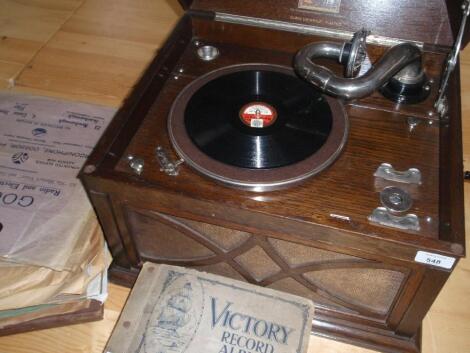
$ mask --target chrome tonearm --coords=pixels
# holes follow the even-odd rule
[[[351,42],[344,43],[324,42],[318,42],[307,45],[297,53],[294,64],[296,72],[302,77],[326,93],[338,97],[349,100],[368,96],[376,90],[380,89],[383,95],[399,103],[416,103],[425,99],[429,93],[428,81],[422,69],[421,51],[416,45],[405,43],[397,45],[389,49],[373,67],[362,76],[358,77],[353,77],[360,67],[367,54],[365,47],[368,31],[362,30],[355,34]],[[329,69],[313,62],[318,58],[323,58],[336,60],[346,66],[346,77],[339,77]]]

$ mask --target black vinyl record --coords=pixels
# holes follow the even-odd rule
[[[313,86],[291,75],[267,70],[248,70],[228,74],[215,78],[196,91],[190,99],[185,109],[184,120],[187,133],[195,145],[208,156],[220,162],[237,167],[256,169],[267,169],[287,166],[305,159],[318,151],[326,141],[332,129],[332,113],[328,103]]]

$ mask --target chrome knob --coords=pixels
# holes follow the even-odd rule
[[[130,155],[126,158],[128,159],[129,167],[138,175],[140,175],[143,171],[144,167],[144,163],[145,164],[143,159],[135,157],[131,155]]]
[[[411,207],[413,202],[411,197],[409,193],[402,189],[397,187],[390,186],[385,188],[380,194],[380,198],[382,205],[392,212],[404,212],[408,211]]]

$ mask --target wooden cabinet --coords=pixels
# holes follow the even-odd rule
[[[97,213],[114,259],[110,272],[113,280],[131,286],[142,263],[148,261],[187,266],[311,298],[317,305],[313,333],[389,352],[419,352],[421,322],[460,257],[464,256],[463,196],[459,72],[453,74],[448,88],[449,112],[444,120],[432,111],[452,35],[450,24],[436,43],[427,42],[435,33],[420,34],[408,15],[403,17],[412,39],[423,41],[423,61],[425,72],[433,81],[429,98],[420,104],[400,105],[386,99],[377,92],[366,98],[351,102],[340,102],[348,116],[349,132],[346,146],[336,161],[321,173],[287,189],[261,193],[239,190],[218,184],[183,163],[177,176],[171,176],[161,171],[155,151],[159,146],[166,150],[170,159],[177,160],[168,135],[167,120],[172,105],[181,90],[199,77],[214,70],[235,65],[259,63],[290,68],[296,51],[308,43],[321,40],[339,41],[320,33],[302,33],[284,28],[263,28],[263,22],[249,24],[233,23],[224,11],[244,17],[250,5],[252,14],[261,16],[264,10],[252,2],[241,1],[247,8],[238,8],[235,1],[222,2],[198,0],[179,23],[111,124],[81,173],[81,177]],[[398,186],[406,190],[413,199],[412,211],[420,221],[420,229],[408,230],[380,226],[367,219],[380,204],[380,193],[386,186]],[[392,164],[397,170],[420,169],[422,184],[404,184],[373,176],[382,162]],[[273,1],[273,10],[266,9],[264,18],[280,22],[305,10],[297,8],[298,1]],[[197,49],[202,45],[213,45],[221,52],[216,60],[206,62],[198,58]],[[385,53],[387,46],[374,44],[369,46],[369,57],[373,63]],[[427,254],[435,254],[455,263],[448,268],[436,262],[425,263]],[[144,162],[141,172],[137,173],[129,165],[130,157]],[[425,8],[415,8],[423,26],[435,17],[426,18]],[[319,15],[316,11],[309,19],[321,18],[326,23],[339,14]],[[343,67],[332,62],[324,62],[330,69],[340,74]],[[447,12],[444,2],[433,1],[433,6]],[[380,12],[385,28],[391,14]],[[344,1],[344,8],[356,11],[351,1]],[[402,33],[399,28],[394,30],[397,37]],[[417,124],[410,126],[410,116]]]

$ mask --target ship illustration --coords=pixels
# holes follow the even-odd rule
[[[157,320],[157,324],[156,326],[163,329],[172,331],[176,334],[176,330],[186,325],[191,319],[190,312],[192,304],[192,288],[191,283],[187,282],[182,289],[170,296]]]

